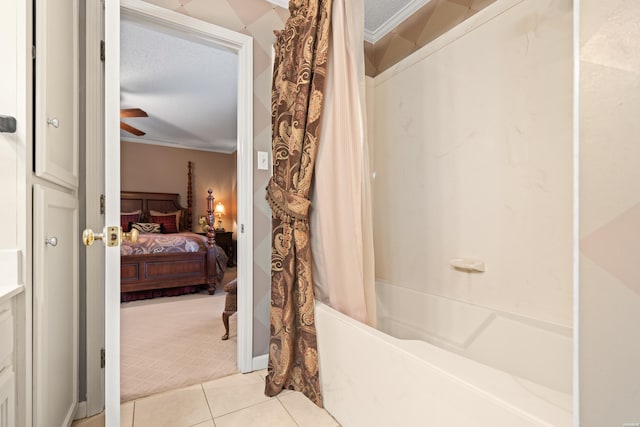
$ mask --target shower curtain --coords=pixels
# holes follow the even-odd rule
[[[285,388],[300,391],[319,406],[323,406],[320,388],[314,312],[314,299],[309,222],[310,195],[321,121],[326,73],[331,14],[331,0],[292,0],[289,7],[290,15],[284,30],[276,33],[272,102],[272,125],[273,175],[267,187],[267,199],[272,209],[272,231],[270,336],[268,371],[265,383],[265,394],[272,397]]]
[[[375,304],[375,281],[370,180],[366,135],[366,121],[364,57],[364,9],[363,0],[333,0],[332,28],[322,125],[316,162],[311,214],[312,246],[314,281],[316,298],[359,321],[375,326],[376,317]]]
[[[272,277],[268,374],[264,393],[272,397],[285,388],[301,391],[318,405],[322,406],[319,377],[314,308],[314,292],[335,308],[361,321],[374,325],[375,313],[372,225],[365,126],[363,28],[364,11],[363,0],[332,0],[320,0],[291,0],[289,8],[291,14],[283,31],[277,32],[272,98],[273,176],[267,187],[267,197],[273,213],[271,273]]]

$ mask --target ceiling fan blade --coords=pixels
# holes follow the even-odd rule
[[[121,109],[120,112],[120,117],[122,118],[135,117],[148,117],[148,114],[143,110],[139,108],[129,108],[125,109]]]
[[[142,136],[146,133],[128,124],[121,121],[120,124],[120,128],[125,131],[135,135],[138,136]]]

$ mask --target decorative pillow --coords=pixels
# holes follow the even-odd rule
[[[164,233],[177,233],[178,229],[175,215],[165,215],[161,216],[151,215],[151,220],[153,223],[157,223],[162,225]]]
[[[129,223],[130,229],[135,229],[142,233],[163,233],[163,228],[162,224],[156,223]]]
[[[176,217],[176,221],[175,221],[178,229],[180,232],[180,226],[181,222],[180,222],[182,211],[178,210],[179,211],[168,212],[164,212],[152,210],[150,210],[150,215],[153,216],[172,216],[172,215]]]
[[[142,211],[139,210],[132,212],[121,212],[121,225],[122,229],[126,232],[130,231],[130,223],[136,223],[140,221],[141,212]]]

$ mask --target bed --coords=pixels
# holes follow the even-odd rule
[[[210,189],[207,199],[209,231],[206,236],[191,232],[191,196],[188,208],[183,208],[179,203],[179,194],[121,191],[121,225],[126,232],[128,228],[152,223],[155,220],[163,220],[157,216],[173,216],[175,212],[181,212],[175,223],[181,232],[168,234],[140,232],[138,243],[123,242],[121,249],[121,302],[164,296],[173,296],[196,292],[204,288],[211,294],[215,292],[216,286],[222,279],[227,262],[225,251],[215,244],[213,205],[213,197]],[[128,221],[134,212],[139,212],[138,222]],[[159,248],[164,245],[164,249]]]

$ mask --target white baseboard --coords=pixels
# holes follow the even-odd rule
[[[254,371],[259,370],[266,369],[268,364],[268,354],[264,354],[253,358],[252,361],[252,370]]]
[[[86,401],[82,401],[77,403],[74,419],[75,420],[83,419],[87,417],[87,403]]]

